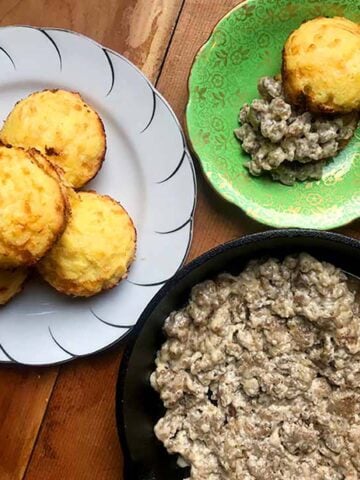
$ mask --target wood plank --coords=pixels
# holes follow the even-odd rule
[[[0,371],[0,480],[17,480],[22,478],[26,467],[29,455],[32,449],[50,397],[53,385],[57,376],[57,368],[45,369],[20,369],[14,366],[2,366]]]
[[[111,480],[121,478],[122,466],[122,456],[115,426],[115,387],[120,359],[120,347],[90,360],[85,359],[63,366],[54,390],[52,397],[34,454],[25,476],[26,480],[45,480],[65,479],[88,480],[92,479]]]
[[[76,30],[89,36],[111,48],[123,53],[141,68],[154,81],[158,76],[168,43],[184,0],[106,0],[86,0],[66,2],[62,0],[49,0],[42,2],[35,0],[9,0],[0,2],[0,25],[21,24],[58,27]],[[45,411],[57,377],[58,369],[38,370],[0,366],[0,480],[19,480],[23,478]],[[93,465],[91,449],[84,448],[94,443],[94,439],[87,435],[86,428],[80,430],[83,440],[84,461],[81,465],[85,476],[76,478],[94,478],[91,470],[85,468]],[[64,372],[81,371],[86,376],[88,361],[96,372],[101,370],[95,366],[102,365],[103,359],[88,360],[63,368]],[[79,384],[74,375],[65,374],[60,386],[65,383],[68,387],[70,403],[77,403],[78,390],[73,386]],[[66,444],[71,446],[73,431],[64,429],[64,441],[60,450],[56,451],[57,445],[55,441],[54,451],[46,449],[44,454],[54,461],[61,456],[62,447]],[[104,431],[100,429],[94,419],[94,428],[90,431],[98,440],[100,445],[108,445],[106,423],[100,423],[106,427]],[[97,384],[101,384],[103,373],[96,375],[92,371],[94,383],[86,386],[90,396]],[[61,422],[55,429],[55,423],[47,423],[47,429],[62,432],[63,426]],[[53,415],[57,409],[66,411],[66,401],[63,406],[55,399]],[[114,444],[116,437],[113,418],[112,423],[110,445]],[[87,398],[82,398],[78,404],[80,410],[89,403]],[[49,479],[54,477],[34,473],[36,479]],[[112,362],[108,360],[115,373],[119,356]],[[113,413],[113,401],[111,406],[104,404],[104,410]],[[116,453],[115,471],[120,461],[120,454]],[[61,472],[57,478],[75,478],[72,474],[62,476]],[[82,426],[86,425],[87,413],[82,419]],[[77,462],[77,458],[73,450],[72,457]],[[104,463],[107,460],[105,448]],[[113,393],[113,386],[108,390]],[[102,473],[104,480],[106,474]]]
[[[184,124],[184,114],[188,96],[187,79],[196,54],[201,46],[207,41],[213,29],[219,20],[234,7],[239,4],[239,0],[230,0],[210,2],[206,0],[187,0],[184,7],[174,35],[171,47],[162,71],[158,86],[159,90],[163,93],[175,111],[183,126]],[[195,218],[195,224],[194,237],[189,259],[193,258],[219,244],[237,237],[241,235],[266,229],[266,227],[250,219],[240,210],[219,197],[208,184],[201,173],[198,161],[194,159],[198,175],[198,203]]]
[[[82,361],[62,367],[31,462],[24,480],[55,480],[63,478],[114,480],[122,477],[120,473],[122,462],[121,455],[116,436],[114,412],[114,392],[121,348],[92,359]],[[186,80],[195,53],[209,35],[213,26],[227,11],[237,4],[239,0],[225,0],[213,2],[206,0],[186,0],[159,82],[160,89],[182,120],[187,96]],[[199,196],[193,244],[190,257],[194,257],[217,244],[243,234],[262,230],[266,228],[248,218],[237,208],[220,199],[211,189],[201,177],[199,184]],[[359,230],[359,223],[349,229]]]
[[[35,0],[9,0],[0,2],[0,25],[25,24],[37,26],[59,27],[74,30],[89,36],[103,44],[120,52],[129,58],[151,79],[155,80],[159,71],[172,31],[184,0],[105,0],[85,0],[73,1],[49,0],[42,2]]]

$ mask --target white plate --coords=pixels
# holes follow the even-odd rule
[[[123,338],[130,330],[147,304],[167,279],[171,278],[184,261],[191,241],[196,191],[194,168],[179,124],[171,108],[139,70],[122,56],[75,32],[49,28],[43,29],[21,26],[0,28],[0,118],[5,119],[15,102],[32,92],[47,88],[63,88],[80,92],[84,99],[98,111],[104,122],[107,138],[107,152],[104,164],[98,175],[86,188],[111,195],[125,207],[134,220],[138,234],[137,258],[132,267],[128,279],[112,290],[90,299],[73,299],[59,294],[35,276],[28,281],[23,292],[0,310],[0,361],[37,365],[47,365],[67,361],[102,350]]]

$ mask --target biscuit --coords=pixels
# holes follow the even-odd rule
[[[66,181],[75,188],[80,188],[95,176],[100,168],[104,159],[106,148],[106,138],[103,124],[99,116],[90,106],[85,103],[79,94],[63,90],[45,90],[34,93],[17,103],[7,118],[0,133],[0,139],[3,143],[28,148],[36,148],[52,163],[59,166],[63,170]]]
[[[20,148],[0,146],[0,267],[5,269],[34,264],[50,249],[62,233],[65,227],[68,213],[66,196],[57,173],[50,163],[44,159],[42,165],[38,162],[33,154]]]
[[[18,268],[11,270],[0,270],[0,305],[3,305],[10,301],[14,296],[22,290],[22,287],[28,275],[28,270],[24,268]]]
[[[69,196],[72,213],[67,226],[62,236],[46,257],[37,266],[38,270],[45,280],[59,291],[68,295],[88,297],[115,286],[120,280],[126,277],[130,265],[134,259],[136,244],[136,232],[133,222],[123,207],[110,197],[100,195],[94,192],[74,192]]]
[[[338,17],[330,18],[318,17],[303,24],[288,37],[283,52],[282,79],[286,98],[291,104],[316,113],[347,113],[360,110],[360,26],[346,18]]]

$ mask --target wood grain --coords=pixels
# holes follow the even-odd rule
[[[208,39],[215,25],[226,13],[237,5],[240,1],[232,0],[208,2],[207,0],[188,0],[185,4],[174,35],[171,46],[158,83],[158,87],[171,104],[184,127],[184,114],[188,95],[187,80],[194,58],[198,50]],[[246,217],[239,209],[220,198],[207,183],[201,173],[199,163],[195,160],[198,176],[198,202],[196,211],[194,237],[189,259],[193,258],[219,244],[244,234],[266,229],[266,227]]]
[[[14,366],[2,366],[0,370],[0,480],[16,480],[22,478],[28,461],[29,455],[34,446],[37,436],[57,374],[57,368],[43,369],[20,369]]]
[[[34,450],[34,467],[28,469],[27,478],[46,480],[58,478],[73,479],[120,478],[121,454],[117,441],[114,418],[114,393],[115,375],[118,369],[120,346],[117,353],[85,360],[62,368],[57,388],[53,391],[59,369],[41,370],[0,367],[0,480],[19,480],[23,478],[47,407],[48,398],[54,393],[53,400],[40,437],[39,447]],[[0,25],[21,24],[67,28],[81,32],[124,54],[145,72],[151,80],[155,81],[159,73],[173,29],[184,0],[83,0],[79,1],[47,0],[41,2],[37,0],[1,0],[0,5]],[[65,464],[68,469],[66,474],[61,471]],[[106,392],[104,398],[100,397],[102,388]],[[93,401],[92,408],[88,409],[89,401]]]
[[[33,457],[26,474],[26,480],[49,480],[62,479],[89,480],[93,479],[110,480],[122,478],[122,457],[115,426],[115,387],[120,359],[120,347],[114,351],[108,352],[90,360],[85,359],[63,366],[54,390],[52,397]]]
[[[121,472],[122,460],[116,434],[114,411],[115,385],[122,347],[118,346],[110,352],[62,366],[53,390],[57,370],[46,370],[43,378],[37,382],[36,371],[12,370],[11,376],[6,369],[0,371],[0,480],[60,480],[91,480],[95,478],[103,480],[116,480],[122,477]],[[0,23],[25,23],[65,27],[80,31],[125,54],[139,66],[155,81],[167,51],[158,86],[175,110],[182,122],[187,98],[187,78],[195,53],[207,39],[218,20],[237,4],[239,0],[186,0],[184,4],[179,0],[108,0],[104,2],[97,0],[66,1],[10,0],[4,2],[0,2]],[[243,234],[266,229],[266,227],[249,219],[238,209],[219,198],[205,182],[197,165],[199,184],[198,206],[196,211],[194,236],[190,259],[220,243]],[[52,390],[52,396],[25,475],[23,475],[45,409],[44,402]],[[340,230],[348,234],[360,237],[360,221]],[[180,15],[168,52],[167,45],[180,10]],[[3,446],[12,435],[15,439],[5,448],[5,456]],[[25,387],[20,387],[25,374]],[[23,431],[25,440],[17,433]],[[3,477],[1,467],[8,476]],[[11,390],[5,392],[11,382]],[[5,412],[10,412],[9,420]]]
[[[119,51],[132,60],[150,79],[155,80],[159,71],[174,26],[184,0],[42,0],[1,0],[0,5],[0,25],[6,25],[25,24],[37,26],[60,27],[77,31],[93,38],[106,46]]]

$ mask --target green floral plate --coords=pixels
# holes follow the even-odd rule
[[[360,23],[359,0],[248,0],[234,9],[219,22],[208,41],[200,50],[195,60],[189,79],[189,99],[186,115],[188,135],[194,151],[199,159],[206,177],[221,196],[240,207],[250,216],[263,223],[276,227],[297,227],[327,229],[338,227],[351,221],[360,216],[360,128],[345,150],[326,166],[321,180],[302,183],[289,187],[264,177],[251,177],[244,166],[247,156],[234,136],[233,131],[238,125],[238,113],[243,104],[257,97],[257,81],[260,76],[277,74],[280,70],[282,49],[288,35],[305,20],[320,16],[344,16]]]

